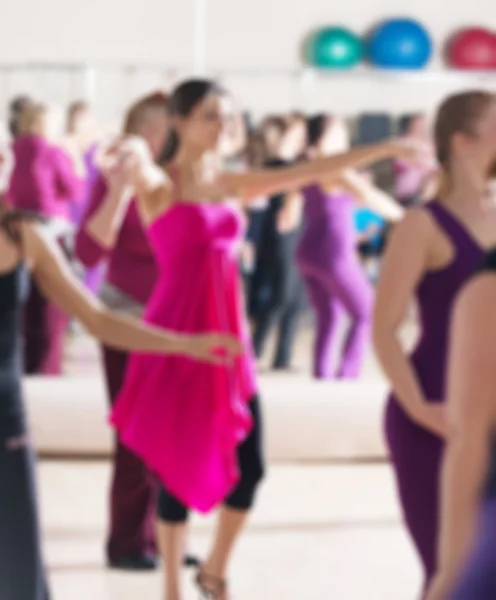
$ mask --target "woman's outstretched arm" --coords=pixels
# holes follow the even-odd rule
[[[356,148],[344,153],[322,158],[307,161],[293,166],[283,167],[276,169],[263,169],[251,171],[245,173],[227,174],[224,178],[227,190],[233,195],[247,201],[262,196],[270,196],[299,189],[311,183],[336,174],[337,176],[347,169],[365,166],[381,160],[398,156],[410,157],[415,154],[411,148],[395,141],[389,141],[383,143]]]
[[[84,288],[73,274],[57,244],[44,233],[42,227],[31,223],[23,223],[22,228],[23,244],[37,282],[45,295],[69,314],[77,318],[87,329],[89,333],[106,344],[117,348],[163,354],[180,354],[211,362],[222,362],[243,351],[240,342],[231,336],[207,332],[203,335],[193,336],[176,333],[148,325],[134,318],[108,310],[100,301]],[[217,351],[222,350],[222,357]]]

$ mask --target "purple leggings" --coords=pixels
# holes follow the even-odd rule
[[[404,520],[423,567],[425,591],[435,573],[439,522],[439,495],[440,475],[444,445],[443,441],[417,425],[406,415],[394,397],[390,397],[387,405],[385,419],[385,430],[387,443],[395,477]]]
[[[370,338],[373,303],[373,289],[366,277],[359,261],[348,259],[334,262],[327,270],[300,263],[299,268],[306,287],[308,296],[316,316],[316,335],[314,347],[313,370],[315,377],[320,379],[345,378],[359,378]],[[332,354],[338,326],[344,315],[348,315],[351,320],[336,372],[332,365]]]

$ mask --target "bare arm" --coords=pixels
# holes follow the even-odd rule
[[[164,354],[181,354],[197,356],[199,349],[197,343],[202,336],[197,337],[178,334],[148,325],[130,317],[109,311],[92,295],[83,287],[72,273],[57,244],[49,239],[39,227],[27,223],[23,224],[23,240],[28,258],[33,267],[33,272],[37,282],[46,297],[50,299],[66,312],[80,320],[92,335],[108,345],[116,348]],[[223,336],[213,336],[217,341],[217,346],[224,346],[229,351],[239,352],[240,348],[233,338]],[[205,358],[211,354],[200,347],[200,354]]]
[[[351,171],[346,171],[341,177],[341,185],[362,204],[389,221],[399,221],[404,215],[405,211],[394,198],[368,181],[358,173]]]
[[[451,349],[448,372],[448,395],[451,430],[444,461],[442,480],[442,501],[439,552],[439,572],[447,587],[455,581],[467,558],[473,540],[482,492],[488,467],[490,442],[495,423],[496,356],[494,352],[496,341],[496,277],[492,274],[483,274],[469,283],[458,299],[453,320]]]
[[[235,196],[247,201],[262,196],[272,196],[277,194],[295,190],[333,174],[339,175],[343,171],[350,168],[359,167],[407,152],[398,144],[387,142],[353,149],[345,153],[309,161],[292,166],[275,169],[264,169],[238,174],[227,174],[224,179],[228,190]]]
[[[107,192],[101,203],[84,225],[86,231],[94,240],[99,245],[107,251],[111,250],[115,244],[131,199],[131,189],[123,186],[110,186]]]
[[[384,371],[392,385],[399,402],[413,420],[426,401],[410,361],[403,350],[397,337],[397,331],[403,321],[418,284],[426,271],[428,250],[431,232],[429,217],[420,210],[412,210],[397,226],[393,233],[384,257],[377,293],[374,320],[374,342],[376,353]]]

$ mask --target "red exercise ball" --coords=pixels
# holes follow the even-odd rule
[[[483,28],[469,28],[459,32],[450,40],[447,50],[447,57],[449,65],[460,69],[475,70],[489,70],[496,69],[496,34]]]

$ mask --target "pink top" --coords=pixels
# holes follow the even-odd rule
[[[394,183],[394,196],[398,201],[407,200],[421,193],[424,185],[428,177],[437,170],[437,166],[429,164],[413,164],[399,159],[393,160],[393,168],[395,180]]]
[[[238,254],[244,231],[244,217],[237,207],[226,204],[207,204],[177,200],[173,206],[149,227],[149,238],[159,264],[159,276],[145,313],[144,321],[177,331],[194,333],[214,331],[235,333],[245,342],[246,353],[228,367],[210,365],[179,356],[133,354],[128,364],[126,377],[111,418],[122,441],[157,473],[170,493],[187,506],[206,513],[226,498],[239,481],[236,447],[246,438],[252,426],[248,403],[256,392],[256,378],[249,330],[245,318],[238,269]]]
[[[100,176],[93,182],[87,211],[76,236],[76,253],[81,262],[88,268],[92,267],[104,259],[109,259],[106,278],[108,282],[132,298],[143,304],[147,302],[157,277],[156,263],[145,232],[142,225],[135,202],[131,201],[124,218],[115,244],[112,249],[107,249],[100,245],[85,229],[87,222],[104,200],[107,194],[107,186],[105,180]]]
[[[34,135],[23,135],[16,140],[13,145],[14,165],[10,180],[8,194],[13,206],[18,209],[38,212],[49,217],[62,217],[68,220],[70,213],[70,203],[79,201],[84,183],[77,176],[74,170],[69,157],[62,149],[48,143],[43,137]]]

